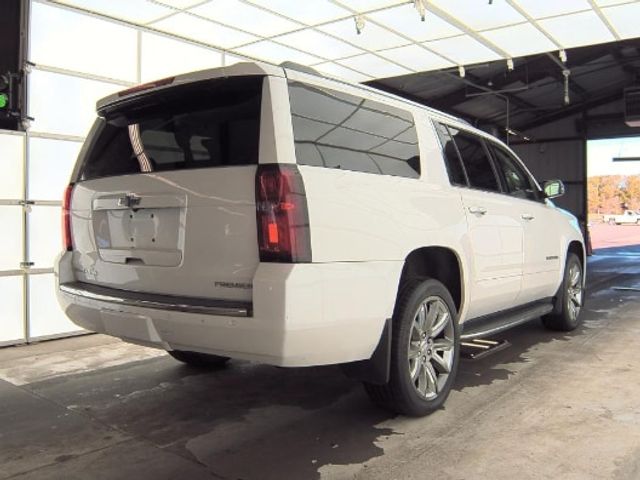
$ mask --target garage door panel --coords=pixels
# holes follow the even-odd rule
[[[30,338],[34,338],[68,333],[80,330],[80,328],[71,322],[62,311],[58,304],[55,293],[55,279],[53,274],[29,275],[29,309],[30,331]]]
[[[25,341],[24,322],[24,314],[23,307],[24,303],[23,282],[23,275],[0,277],[0,305],[2,305],[2,317],[0,320],[0,345],[11,343],[17,343]]]

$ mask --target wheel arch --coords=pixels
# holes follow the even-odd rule
[[[465,290],[464,285],[465,278],[461,259],[453,249],[443,246],[417,247],[406,256],[397,287],[396,302],[404,285],[411,280],[429,277],[440,281],[449,290],[459,315],[464,305]],[[392,331],[391,330],[392,319],[388,318],[385,323],[379,343],[370,359],[341,365],[347,377],[380,385],[385,384],[389,379],[389,375]]]
[[[412,251],[406,256],[400,277],[398,287],[398,293],[409,280],[416,278],[433,278],[439,281],[445,285],[449,291],[459,314],[464,306],[464,300],[465,290],[464,286],[465,278],[462,265],[462,261],[456,251],[449,247],[443,246],[429,246],[417,248]]]
[[[581,261],[584,270],[586,261],[585,251],[583,244],[576,240],[572,240],[568,245],[567,249],[567,253],[573,253],[577,255]]]
[[[568,243],[567,249],[567,257],[569,253],[573,253],[578,256],[581,262],[582,268],[583,286],[586,285],[586,253],[585,248],[583,243],[577,240],[573,240]],[[566,264],[566,258],[565,261]]]

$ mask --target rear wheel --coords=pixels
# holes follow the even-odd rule
[[[172,350],[167,352],[170,355],[175,359],[191,366],[199,368],[211,368],[220,367],[226,364],[230,359],[226,357],[189,351]]]
[[[549,329],[561,331],[571,331],[578,327],[580,323],[580,313],[584,298],[583,273],[582,263],[576,254],[569,252],[567,258],[563,282],[556,297],[554,311],[547,315],[542,317],[543,323]]]
[[[412,416],[424,416],[441,407],[448,396],[456,374],[458,364],[460,343],[456,309],[452,297],[444,285],[436,280],[429,279],[409,282],[401,291],[393,320],[391,357],[389,382],[384,385],[376,385],[365,383],[365,388],[374,403],[394,412]]]

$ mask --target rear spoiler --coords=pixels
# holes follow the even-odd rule
[[[133,99],[145,94],[179,86],[224,77],[259,75],[264,75],[284,77],[284,72],[282,68],[267,64],[255,62],[242,62],[226,67],[222,67],[197,71],[166,78],[132,87],[128,89],[112,94],[97,101],[96,106],[97,111],[102,117],[105,112],[115,109]]]

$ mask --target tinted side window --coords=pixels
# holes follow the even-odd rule
[[[496,160],[497,166],[504,179],[509,194],[521,198],[533,200],[537,200],[537,192],[529,176],[516,159],[508,152],[497,145],[491,144],[490,147]]]
[[[418,142],[412,115],[405,111],[376,102],[334,91],[315,87],[295,82],[289,82],[289,92],[297,163],[307,165],[350,170],[370,173],[417,178],[420,173]]]
[[[450,181],[454,185],[458,185],[467,186],[467,182],[462,164],[453,140],[450,135],[448,129],[444,124],[434,123],[442,148],[444,158]]]
[[[474,135],[449,127],[449,129],[461,156],[469,181],[471,187],[477,188],[483,190],[500,192],[501,190],[493,168],[491,162],[488,151],[482,139]]]

